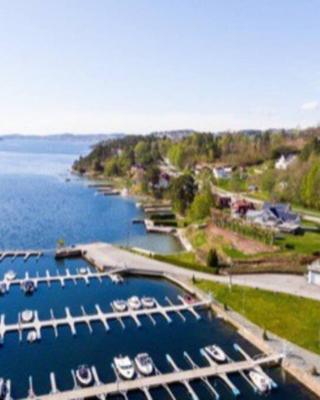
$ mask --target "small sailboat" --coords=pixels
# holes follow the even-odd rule
[[[115,311],[120,312],[122,312],[126,311],[127,307],[127,303],[123,300],[114,300],[112,304],[113,307]]]
[[[260,393],[265,393],[271,390],[272,388],[272,384],[270,379],[262,374],[258,371],[254,370],[250,370],[248,374],[250,379]]]
[[[15,279],[16,278],[16,274],[15,271],[11,270],[10,270],[6,272],[4,276],[4,279],[8,281],[11,281]]]
[[[0,400],[10,400],[11,398],[11,381],[3,378],[0,378]]]
[[[140,299],[136,296],[133,296],[129,298],[127,302],[130,309],[131,308],[133,310],[139,310],[141,307],[141,303]]]
[[[151,297],[145,297],[147,296],[141,298],[142,307],[143,306],[144,308],[148,308],[149,309],[155,307],[156,303],[155,304],[155,299]]]
[[[27,337],[27,341],[31,343],[35,342],[36,340],[37,342],[38,337],[37,332],[34,330],[32,330],[28,332]]]
[[[140,373],[145,376],[148,376],[152,374],[154,369],[153,364],[153,362],[150,356],[146,353],[140,353],[134,359],[136,367],[139,373]]]
[[[89,386],[92,384],[93,380],[93,378],[91,370],[87,365],[81,365],[77,368],[76,373],[76,378],[79,384],[84,387]]]
[[[21,322],[28,323],[33,321],[34,317],[34,312],[31,310],[28,309],[24,310],[21,314]]]
[[[25,293],[26,294],[32,294],[35,290],[36,287],[35,286],[34,282],[31,280],[24,280],[21,284],[21,288]]]
[[[135,374],[135,369],[132,361],[128,356],[124,356],[124,357],[120,355],[119,357],[115,357],[113,361],[114,361],[114,366],[120,377],[126,380],[130,380],[134,378]]]
[[[227,357],[226,354],[219,346],[215,345],[209,345],[204,348],[205,352],[215,361],[221,362],[225,362],[227,361]]]

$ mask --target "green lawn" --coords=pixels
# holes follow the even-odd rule
[[[208,267],[199,263],[196,259],[194,253],[190,252],[182,252],[180,253],[171,254],[167,255],[157,254],[153,257],[160,261],[162,261],[175,265],[185,268],[190,269],[197,271],[211,273],[216,273],[216,269]]]
[[[285,294],[275,293],[267,291],[239,286],[233,286],[231,290],[227,285],[205,281],[202,281],[196,284],[199,288],[212,293],[219,302],[227,305],[261,327],[282,337],[298,345],[314,352],[320,354],[320,302],[314,300],[297,297]]]
[[[320,251],[320,232],[306,232],[301,235],[292,235],[288,234],[283,236],[283,238],[276,239],[275,244],[281,246],[282,248],[286,248],[295,252],[298,253],[311,255],[312,253]]]

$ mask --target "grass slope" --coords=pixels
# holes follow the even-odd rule
[[[280,293],[275,293],[267,291],[239,286],[233,286],[231,290],[227,285],[205,281],[202,281],[196,284],[199,288],[212,293],[217,300],[243,315],[257,325],[304,348],[314,352],[320,354],[320,302],[313,300]]]

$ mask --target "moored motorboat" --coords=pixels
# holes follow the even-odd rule
[[[136,367],[139,373],[140,373],[145,376],[148,376],[152,374],[153,372],[154,367],[153,366],[153,362],[149,354],[145,353],[140,353],[134,359]]]
[[[32,321],[34,317],[34,312],[31,310],[27,309],[23,311],[22,310],[21,317],[21,322],[27,323],[32,322]]]
[[[16,274],[15,271],[11,270],[10,270],[6,272],[4,276],[4,279],[8,281],[11,281],[15,279],[16,278]]]
[[[86,275],[88,272],[87,268],[86,267],[82,267],[79,269],[79,273],[82,275]]]
[[[113,283],[119,284],[117,283],[122,283],[123,281],[123,279],[121,275],[117,274],[112,274],[111,273],[110,278]]]
[[[221,362],[225,362],[227,361],[227,357],[225,353],[219,346],[215,345],[209,345],[204,348],[205,352],[215,361]]]
[[[0,379],[0,400],[10,400],[11,398],[11,382],[12,381],[1,378]]]
[[[141,308],[141,303],[140,299],[136,296],[133,296],[129,298],[127,302],[130,309],[131,308],[133,310],[137,310]]]
[[[38,337],[37,332],[34,330],[32,330],[28,332],[27,337],[27,341],[31,343],[35,342],[36,340],[37,342]]]
[[[2,295],[6,293],[7,291],[7,284],[5,282],[1,282],[0,285],[0,295]]]
[[[36,287],[35,286],[34,282],[31,280],[27,279],[23,281],[22,280],[21,286],[22,290],[26,293],[24,294],[32,294],[35,290]]]
[[[76,378],[78,382],[81,386],[88,386],[92,384],[93,380],[93,378],[91,370],[87,365],[81,365],[77,368],[76,373]]]
[[[127,307],[127,303],[123,300],[114,300],[112,304],[113,307],[115,311],[120,312],[122,312],[126,311]]]
[[[250,370],[248,374],[250,379],[260,393],[265,393],[271,390],[272,388],[272,384],[270,379],[258,371],[254,370]]]
[[[188,304],[192,304],[196,302],[196,297],[190,294],[187,294],[183,296],[184,301]]]
[[[146,308],[151,308],[155,307],[156,303],[154,298],[150,297],[147,297],[145,296],[141,298],[141,302],[143,307]]]
[[[128,356],[124,356],[124,357],[120,355],[119,357],[115,357],[113,361],[114,361],[114,366],[116,370],[120,377],[124,379],[129,380],[133,379],[135,375],[135,369],[132,361]]]

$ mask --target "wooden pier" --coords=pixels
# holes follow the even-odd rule
[[[76,380],[74,371],[71,372],[74,380],[74,388],[70,390],[60,391],[57,387],[54,375],[50,373],[50,378],[52,389],[50,393],[43,395],[37,395],[36,398],[40,400],[70,400],[82,398],[89,398],[95,396],[102,400],[107,396],[120,394],[126,399],[128,398],[127,393],[131,391],[135,391],[139,390],[143,392],[147,400],[152,400],[150,389],[157,387],[164,387],[172,399],[176,399],[168,386],[172,384],[182,383],[186,388],[193,400],[197,400],[199,398],[189,383],[196,380],[205,382],[212,394],[218,399],[219,395],[209,381],[208,378],[213,377],[221,378],[221,376],[243,372],[258,368],[271,363],[279,363],[283,358],[283,354],[276,354],[264,355],[255,360],[251,358],[240,361],[223,364],[200,367],[195,364],[189,355],[184,354],[192,367],[186,370],[180,369],[170,355],[167,355],[167,360],[172,367],[174,371],[166,373],[161,373],[156,369],[154,375],[147,377],[142,377],[139,373],[136,379],[127,381],[121,380],[115,371],[116,377],[116,381],[109,383],[102,383],[99,379],[96,372],[93,373],[94,379],[94,384],[89,387],[79,387]],[[30,400],[35,397],[28,396],[25,400]],[[28,391],[34,396],[34,389]],[[94,372],[95,367],[90,368]]]
[[[76,333],[76,325],[82,323],[88,325],[90,333],[92,331],[91,322],[101,322],[107,331],[110,329],[108,321],[115,320],[121,320],[127,318],[131,318],[139,328],[141,324],[139,317],[146,316],[152,316],[157,314],[163,316],[168,323],[172,322],[169,313],[178,313],[182,311],[190,311],[198,320],[200,317],[196,310],[198,308],[209,307],[210,301],[199,301],[192,304],[184,302],[176,305],[162,306],[157,302],[155,307],[147,309],[132,310],[132,309],[122,312],[103,312],[99,305],[95,305],[96,313],[92,314],[87,314],[83,306],[81,308],[83,315],[73,316],[67,306],[65,309],[65,317],[55,318],[53,310],[50,310],[51,318],[46,320],[40,320],[37,311],[33,312],[33,318],[31,322],[23,322],[20,314],[18,314],[18,323],[8,324],[5,323],[5,315],[1,313],[0,320],[0,341],[3,343],[6,334],[10,332],[18,332],[21,341],[23,331],[35,330],[39,340],[41,337],[41,329],[50,328],[54,329],[56,337],[58,334],[58,328],[61,326],[68,326],[74,336]]]

